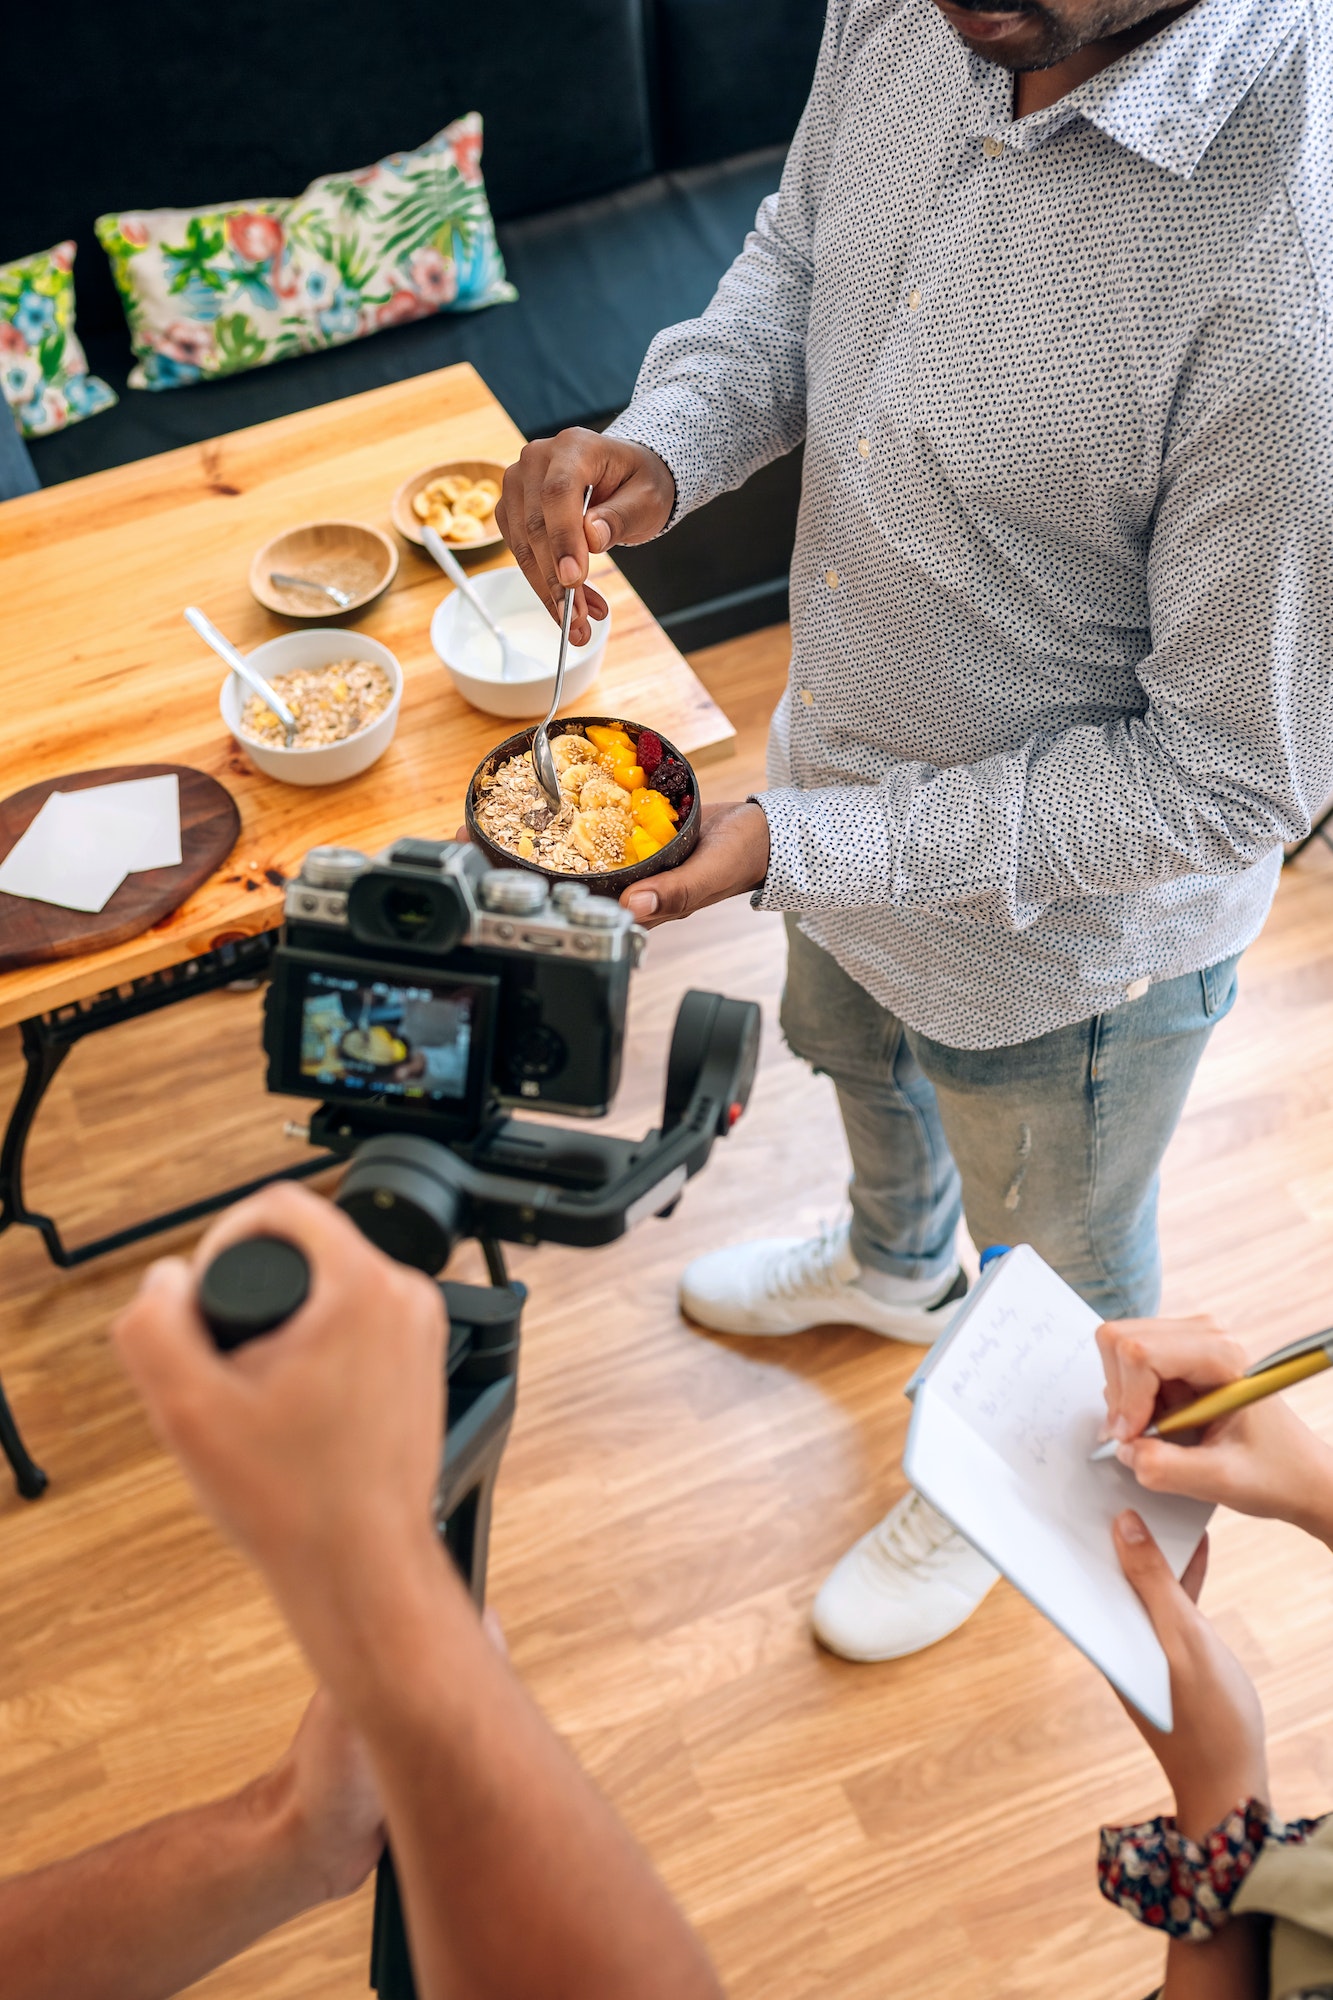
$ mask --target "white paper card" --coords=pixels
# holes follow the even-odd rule
[[[128,873],[179,865],[182,858],[178,777],[169,774],[50,795],[0,867],[0,891],[89,913],[100,912]]]
[[[1142,1605],[1120,1569],[1110,1529],[1116,1514],[1133,1506],[1146,1522],[1176,1574],[1181,1575],[1208,1523],[1211,1507],[1146,1491],[1118,1461],[1089,1462],[1105,1412],[1102,1363],[1093,1337],[1101,1318],[1027,1246],[1018,1246],[994,1263],[908,1387],[914,1403],[904,1467],[913,1485],[1112,1681],[1149,1719],[1167,1731],[1172,1725],[1168,1664]]]
[[[106,809],[95,817],[77,804],[84,794],[51,795],[0,866],[0,890],[16,896],[90,913],[101,910],[127,875],[127,855],[134,856],[143,838],[143,819],[138,815]]]
[[[73,796],[95,802],[94,811],[103,806],[133,813],[144,821],[143,836],[128,872],[180,865],[182,858],[178,776],[174,772],[148,778],[124,781],[94,788]]]

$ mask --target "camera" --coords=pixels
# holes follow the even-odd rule
[[[351,848],[316,847],[285,891],[285,933],[275,953],[264,1021],[270,1090],[319,1098],[346,1107],[359,1130],[415,1132],[446,1141],[472,1139],[501,1105],[526,1106],[591,1118],[606,1112],[619,1082],[629,980],[645,939],[625,910],[573,883],[559,884],[550,895],[542,877],[522,870],[492,870],[476,849],[461,843],[402,838],[374,862]]]
[[[608,1108],[619,1080],[630,978],[645,938],[621,907],[566,882],[549,895],[544,879],[523,870],[493,870],[467,844],[401,839],[374,862],[350,848],[313,849],[286,893],[287,922],[273,953],[264,1032],[270,1091],[323,1099],[303,1132],[333,1161],[352,1157],[336,1200],[387,1254],[435,1274],[462,1236],[479,1239],[496,1283],[504,1283],[499,1243],[553,1241],[588,1247],[610,1242],[647,1215],[666,1214],[748,1102],[758,1054],[759,1011],[753,1004],[698,991],[685,994],[670,1047],[661,1127],[636,1141],[513,1118],[510,1106],[594,1118]]]

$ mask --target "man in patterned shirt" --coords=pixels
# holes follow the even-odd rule
[[[769,1240],[700,1257],[682,1278],[684,1310],[711,1329],[774,1336],[846,1321],[898,1340],[930,1342],[963,1289],[954,1240],[963,1212],[975,1243],[1028,1240],[1107,1318],[1151,1314],[1159,1292],[1157,1169],[1211,1029],[1233,1002],[1237,958],[1263,925],[1286,843],[1333,787],[1333,373],[1327,317],[1333,261],[1333,41],[1316,0],[1021,0],[1002,13],[959,0],[832,0],[811,96],[780,183],[704,315],[654,340],[630,407],[603,437],[577,430],[529,446],[505,483],[503,527],[531,582],[551,601],[578,583],[576,639],[605,608],[585,581],[588,550],[642,541],[803,441],[803,496],[791,575],[792,673],[772,726],[768,788],[751,801],[712,805],[692,860],[626,895],[640,920],[657,924],[738,892],[787,917],[790,959],[781,1020],[790,1046],[835,1081],[853,1161],[850,1224],[810,1242]],[[911,1493],[836,1566],[814,1605],[819,1638],[853,1659],[893,1658],[944,1637],[980,1602],[995,1573]]]

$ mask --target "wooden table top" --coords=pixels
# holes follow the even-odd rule
[[[388,531],[392,492],[414,470],[443,461],[482,457],[511,463],[524,440],[474,369],[460,365],[9,501],[0,510],[0,602],[3,606],[3,789],[7,792],[62,772],[137,762],[173,761],[193,765],[223,782],[240,808],[243,830],[228,862],[163,923],[121,945],[68,961],[19,969],[0,978],[0,1027],[279,923],[282,887],[308,848],[326,841],[374,851],[399,834],[449,838],[461,821],[465,785],[483,754],[516,725],[471,709],[457,693],[428,644],[431,613],[450,588],[426,554],[400,541],[400,570],[387,595],[348,622],[391,648],[403,666],[405,686],[399,725],[388,752],[364,776],[333,786],[301,789],[258,775],[228,735],[217,710],[224,669],[184,625],[182,607],[197,603],[243,651],[299,625],[265,611],[250,595],[246,576],[254,549],[284,528],[315,518],[364,519]],[[656,724],[693,758],[704,761],[733,748],[733,728],[613,563],[601,556],[591,572],[612,607],[612,630],[600,678],[583,702]],[[504,549],[481,568],[512,560]]]

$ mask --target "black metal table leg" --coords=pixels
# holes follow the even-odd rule
[[[279,1179],[304,1179],[343,1162],[340,1155],[324,1153],[73,1247],[65,1243],[54,1218],[28,1207],[23,1192],[24,1151],[43,1097],[73,1046],[90,1035],[235,982],[266,977],[277,933],[261,933],[89,999],[29,1018],[20,1024],[25,1069],[0,1147],[0,1234],[15,1226],[32,1227],[40,1236],[51,1262],[60,1268],[72,1268],[103,1254],[200,1219]],[[25,1498],[36,1498],[46,1489],[47,1477],[26,1452],[12,1412],[0,1391],[0,1442]]]
[[[47,1474],[35,1462],[28,1453],[14,1419],[3,1389],[0,1383],[0,1446],[13,1471],[18,1492],[25,1500],[34,1500],[44,1492],[48,1484]]]

